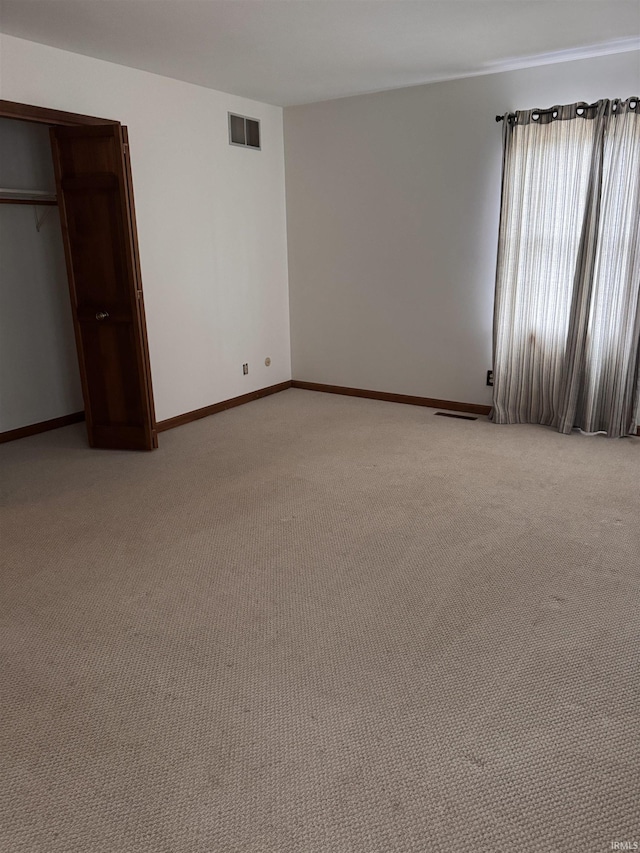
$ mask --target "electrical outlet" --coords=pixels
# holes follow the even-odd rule
[[[249,363],[244,363],[242,367],[243,371],[243,375],[247,375],[249,371],[248,364]]]
[[[492,387],[493,387],[494,383],[494,371],[490,369],[490,370],[487,371],[486,381],[486,385]]]

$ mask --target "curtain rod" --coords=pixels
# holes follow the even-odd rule
[[[556,107],[552,107],[547,109],[539,109],[533,110],[533,112],[541,115],[550,113],[557,109]],[[508,121],[510,122],[514,120],[516,116],[516,113],[508,113]],[[496,122],[504,121],[504,115],[495,115]],[[588,105],[591,106],[596,106],[594,105]]]
[[[545,109],[538,109],[532,111],[541,115],[550,113],[559,108],[556,106]],[[587,104],[579,103],[579,106],[583,106],[586,108],[593,108],[597,107],[599,102],[596,102],[591,104]],[[508,120],[511,121],[516,117],[516,113],[508,113]],[[499,122],[504,120],[504,115],[496,115],[495,120]],[[638,100],[634,98],[630,98],[631,108],[635,108],[633,101]]]

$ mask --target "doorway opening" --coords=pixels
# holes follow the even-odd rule
[[[158,446],[139,258],[127,127],[115,121],[0,101],[0,120],[9,119],[16,127],[15,136],[19,138],[26,121],[48,127],[52,172],[43,167],[43,187],[20,187],[18,170],[0,191],[0,204],[33,209],[35,230],[45,227],[47,207],[57,206],[78,368],[78,376],[70,369],[60,390],[70,399],[82,400],[89,444],[98,448],[151,450]],[[63,425],[55,418],[0,432],[0,442]],[[64,317],[58,317],[59,330],[46,329],[46,316],[37,319],[55,340],[62,362],[69,361],[70,339],[67,322],[65,343]],[[21,340],[22,354],[27,362],[38,346],[32,341]],[[12,296],[24,313],[29,296],[27,287]],[[46,140],[38,127],[36,147],[42,160]],[[18,386],[7,399],[9,405],[16,405],[20,390]],[[76,411],[64,417],[80,421],[83,413]],[[20,385],[20,369],[14,369],[14,385]],[[39,405],[31,394],[31,411]],[[22,237],[27,252],[29,237]]]

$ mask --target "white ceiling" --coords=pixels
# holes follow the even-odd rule
[[[0,0],[0,30],[15,36],[266,102],[285,106],[460,77],[630,49],[640,49],[640,0],[157,0]]]

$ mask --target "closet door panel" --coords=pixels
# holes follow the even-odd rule
[[[52,128],[51,133],[58,197],[83,388],[89,443],[95,447],[131,449],[152,449],[157,445],[152,390],[139,263],[126,129],[118,125]]]

